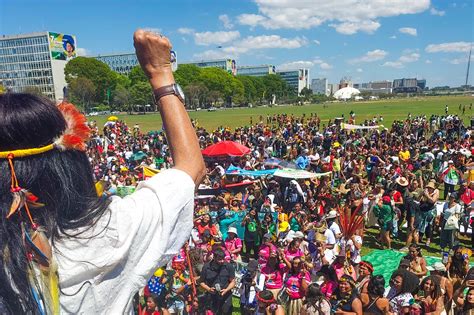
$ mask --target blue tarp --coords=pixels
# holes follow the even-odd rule
[[[261,176],[273,175],[276,171],[278,169],[263,170],[253,171],[245,170],[241,168],[231,165],[226,171],[226,175],[248,176],[260,177]]]

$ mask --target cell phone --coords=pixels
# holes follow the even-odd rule
[[[177,55],[175,51],[171,50],[170,53],[170,60],[172,68],[173,73],[174,72],[176,71],[178,66],[177,63]]]

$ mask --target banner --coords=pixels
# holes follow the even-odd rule
[[[77,56],[76,51],[76,37],[71,35],[67,35],[58,33],[49,32],[49,45],[51,54],[51,58],[55,60],[63,60],[67,61],[72,59]]]
[[[385,127],[383,125],[367,126],[356,125],[344,123],[342,123],[341,126],[344,129],[349,130],[366,129],[376,129]]]
[[[143,171],[143,179],[147,179],[152,177],[160,172],[160,170],[154,169],[150,167],[146,166],[144,166],[142,167]]]
[[[274,174],[274,176],[278,177],[296,179],[305,179],[321,177],[326,176],[330,176],[332,172],[318,173],[314,173],[303,170],[287,169],[280,169],[282,170],[277,170]]]
[[[245,170],[241,168],[231,165],[226,171],[226,175],[248,176],[260,177],[261,176],[273,175],[276,171],[276,169],[264,170],[250,171],[252,170]]]

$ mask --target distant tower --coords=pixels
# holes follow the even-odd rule
[[[465,85],[467,89],[469,75],[470,69],[471,51],[472,53],[472,46],[471,44],[470,51],[468,61],[467,69],[466,78]]]

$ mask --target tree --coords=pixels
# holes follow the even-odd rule
[[[134,67],[133,67],[130,72],[128,76],[128,77],[130,80],[132,86],[139,82],[148,82],[148,79],[141,67],[142,66],[138,65]]]
[[[198,106],[195,104],[201,104],[206,96],[207,92],[208,94],[208,89],[201,83],[192,83],[183,88],[186,97],[186,101],[187,105],[191,108],[195,108]]]
[[[117,74],[110,69],[108,65],[94,58],[82,57],[76,57],[67,63],[64,70],[66,81],[69,84],[75,79],[80,77],[89,79],[93,83],[95,91],[94,100],[99,103],[109,102],[112,91],[114,90],[117,82]]]
[[[312,90],[306,87],[305,87],[301,90],[300,94],[306,102],[307,101],[308,101],[311,97],[313,93],[312,94]]]
[[[200,78],[201,72],[202,69],[196,66],[197,65],[187,64],[181,64],[183,65],[179,65],[177,70],[175,71],[174,76],[176,81],[183,89],[189,85],[198,82]]]
[[[129,88],[123,86],[119,84],[116,89],[114,95],[114,105],[117,105],[117,108],[123,111],[129,110],[132,102],[132,95]]]
[[[132,101],[134,105],[144,105],[153,104],[152,92],[152,88],[148,82],[138,82],[132,86],[130,90]]]
[[[75,104],[80,104],[87,114],[90,108],[90,103],[93,101],[95,93],[95,87],[93,83],[90,79],[82,77],[78,77],[70,80],[68,85],[69,93],[71,99]]]

